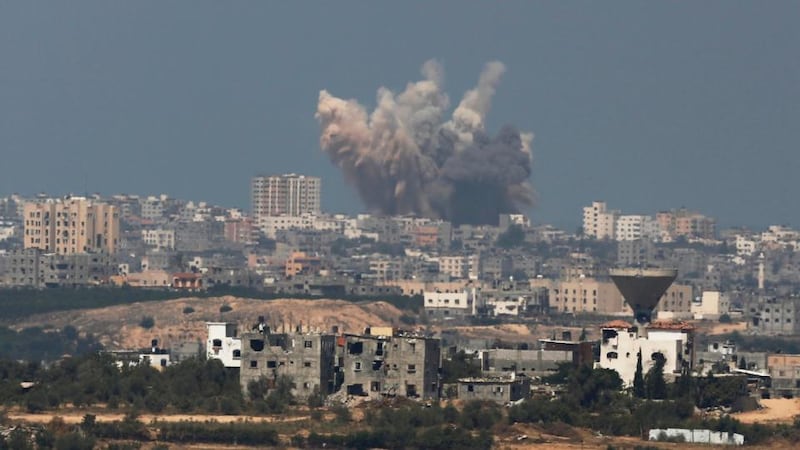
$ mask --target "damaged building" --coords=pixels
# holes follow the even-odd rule
[[[339,340],[339,369],[343,377],[343,390],[348,395],[378,398],[389,396],[399,396],[429,400],[438,400],[440,389],[439,371],[441,360],[441,345],[439,340],[412,333],[397,331],[390,328],[374,328],[363,335],[344,334]]]
[[[240,381],[243,392],[247,395],[249,383],[263,378],[269,386],[274,386],[280,377],[285,376],[292,380],[292,394],[300,401],[304,401],[314,394],[328,395],[334,391],[334,370],[336,339],[334,335],[315,332],[303,332],[299,329],[292,333],[274,333],[261,322],[256,329],[242,334]]]

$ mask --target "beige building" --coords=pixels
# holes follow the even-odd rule
[[[605,202],[593,202],[592,205],[583,208],[583,232],[586,236],[593,237],[597,239],[615,239],[616,219],[619,214],[615,211],[609,211]]]
[[[27,202],[23,206],[24,222],[24,248],[36,248],[50,253],[65,254],[105,252],[111,254],[115,253],[119,238],[119,213],[115,206],[79,197],[68,197],[63,199],[48,199],[43,201]]]
[[[614,283],[610,281],[602,281],[595,278],[585,277],[555,280],[539,278],[531,280],[531,287],[544,287],[548,289],[550,309],[557,312],[592,313],[611,315],[632,315],[633,311],[625,302],[624,298]],[[661,298],[656,309],[670,317],[687,315],[691,314],[692,292],[692,287],[688,285],[672,284]]]
[[[291,216],[300,216],[305,214],[320,215],[320,202],[321,182],[320,178],[293,174],[272,176],[258,176],[253,178],[251,184],[252,212],[255,218],[284,215]]]
[[[594,278],[583,277],[569,280],[556,280],[539,278],[531,280],[531,286],[535,288],[544,287],[548,289],[550,310],[561,312],[611,314],[618,314],[624,312],[624,301],[619,291],[611,281],[601,281]]]

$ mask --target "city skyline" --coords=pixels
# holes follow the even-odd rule
[[[617,209],[643,214],[684,206],[717,218],[721,226],[800,223],[791,184],[800,158],[791,146],[797,142],[799,63],[795,57],[799,31],[791,22],[799,11],[796,3],[649,5],[618,3],[611,6],[507,3],[488,8],[446,1],[424,6],[318,5],[313,15],[296,5],[221,6],[211,3],[159,5],[80,2],[68,5],[8,3],[0,7],[0,99],[0,196],[44,192],[58,196],[71,192],[166,194],[176,197],[249,208],[249,179],[260,173],[301,173],[323,178],[322,210],[349,213],[364,210],[357,195],[319,149],[319,127],[313,116],[316,97],[323,88],[374,107],[375,90],[382,85],[400,93],[408,80],[418,79],[417,67],[432,57],[443,61],[447,76],[446,92],[455,98],[475,83],[475,75],[486,61],[503,60],[508,69],[494,99],[486,130],[494,135],[505,122],[534,132],[532,182],[537,193],[536,207],[526,211],[536,223],[554,223],[568,229],[578,226],[580,208],[594,200],[604,200]],[[403,32],[412,23],[416,33]]]

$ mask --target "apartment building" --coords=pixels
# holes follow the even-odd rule
[[[253,178],[251,184],[252,212],[255,218],[284,215],[293,216],[300,216],[306,214],[316,215],[320,214],[320,202],[321,182],[320,178],[294,174],[286,174],[273,176],[258,176]]]
[[[93,253],[104,252],[110,254],[115,253],[119,240],[119,213],[115,206],[79,197],[68,197],[61,199],[48,199],[41,201],[25,202],[23,209],[24,221],[24,248],[35,248],[50,253],[62,254]]]
[[[619,213],[616,211],[609,211],[605,202],[592,202],[592,204],[583,208],[583,231],[584,235],[598,239],[615,239],[616,220]]]

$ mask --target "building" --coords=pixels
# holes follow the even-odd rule
[[[583,232],[585,236],[592,237],[596,239],[614,239],[616,230],[616,220],[618,212],[608,210],[605,202],[599,202],[595,201],[589,206],[583,207]]]
[[[620,241],[634,241],[642,239],[653,241],[659,239],[659,229],[658,222],[654,220],[651,216],[643,215],[620,215],[616,217],[615,226],[615,240]]]
[[[717,291],[703,291],[701,297],[700,302],[693,302],[691,310],[696,319],[704,319],[717,320],[722,315],[730,313],[730,299],[727,294]]]
[[[776,397],[794,397],[800,395],[800,355],[794,354],[784,354],[776,353],[767,355],[767,365],[771,381],[771,388]]]
[[[293,277],[299,275],[313,275],[318,274],[321,268],[321,259],[317,256],[308,255],[304,252],[293,252],[287,260],[286,259],[284,274],[287,277]]]
[[[501,373],[512,374],[524,374],[530,377],[547,375],[557,370],[559,365],[563,363],[573,363],[575,359],[574,351],[570,350],[522,349],[490,349],[478,351],[482,373],[496,375]]]
[[[512,316],[541,315],[550,313],[549,293],[547,289],[542,287],[537,288],[531,287],[529,282],[502,281],[493,283],[492,287],[485,288],[480,291],[477,303],[477,314],[489,316]]]
[[[625,386],[632,386],[638,360],[638,356],[641,351],[643,371],[644,374],[653,366],[656,359],[660,357],[665,359],[664,373],[668,380],[675,377],[685,370],[691,371],[694,363],[694,328],[690,325],[678,322],[654,321],[645,328],[638,328],[620,319],[601,325],[601,335],[599,367],[617,371]]]
[[[749,312],[751,319],[752,327],[758,334],[781,335],[792,335],[797,334],[800,329],[798,326],[800,319],[800,299],[796,298],[766,298],[751,306]]]
[[[237,325],[233,323],[215,322],[206,322],[207,330],[206,355],[207,359],[219,359],[225,367],[234,368],[241,368],[242,344],[242,339],[237,336]]]
[[[635,240],[622,240],[617,243],[617,264],[622,267],[647,267],[652,265],[655,260],[656,250],[654,243],[649,239],[639,239]]]
[[[255,218],[284,215],[293,216],[300,216],[305,214],[320,215],[320,204],[321,182],[320,178],[293,174],[271,176],[258,176],[253,178],[251,184],[252,212]]]
[[[266,382],[268,387],[274,387],[280,377],[288,377],[292,384],[292,393],[298,400],[303,401],[314,395],[327,395],[335,391],[335,365],[336,335],[297,331],[293,333],[274,333],[261,321],[256,330],[242,333],[242,366],[240,370],[240,384],[246,397],[248,393],[248,387],[251,382],[262,381]]]
[[[67,197],[63,199],[48,199],[41,201],[25,202],[23,207],[24,221],[24,248],[36,248],[49,253],[64,254],[87,253],[115,253],[119,240],[119,213],[115,206],[78,197]]]
[[[5,256],[6,273],[4,282],[7,286],[44,288],[45,287],[74,287],[104,284],[116,273],[116,267],[108,254],[91,254],[87,253],[67,254],[46,253],[41,250],[33,248],[29,249],[13,251]]]
[[[656,219],[663,236],[667,241],[672,240],[680,236],[687,238],[714,239],[716,235],[716,220],[699,213],[690,211],[685,208],[676,210],[657,212]]]
[[[158,228],[154,229],[142,229],[142,241],[148,246],[160,250],[174,250],[176,238],[174,229],[169,229]]]
[[[621,294],[614,284],[610,282],[587,277],[578,277],[573,279],[558,280],[539,278],[531,280],[531,286],[535,288],[543,287],[548,289],[548,298],[550,310],[554,312],[577,313],[618,314],[625,312],[625,305]]]
[[[429,317],[439,319],[463,317],[474,315],[476,311],[475,297],[476,293],[475,289],[465,289],[461,292],[424,292],[424,308],[425,312]]]
[[[458,380],[458,399],[466,401],[472,400],[485,401],[492,401],[501,404],[506,404],[530,397],[530,379],[525,376],[519,376],[513,372],[507,375],[492,377],[464,378]]]
[[[480,257],[476,254],[470,255],[441,256],[438,258],[439,268],[439,272],[448,275],[453,279],[464,279],[477,280],[480,273]]]
[[[439,371],[441,364],[441,340],[387,329],[371,328],[366,335],[345,334],[339,342],[341,358],[340,369],[343,375],[344,390],[347,395],[362,396],[376,398],[400,396],[425,400],[438,400],[440,393]]]

